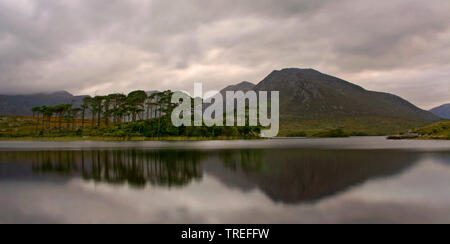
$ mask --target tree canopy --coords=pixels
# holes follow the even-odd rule
[[[55,106],[48,106],[36,107],[32,109],[36,123],[36,133],[42,136],[51,135],[58,135],[62,136],[71,135],[86,136],[123,137],[227,137],[255,137],[259,136],[260,128],[247,126],[243,127],[208,127],[204,125],[195,127],[176,127],[172,125],[170,115],[177,104],[171,103],[172,91],[156,92],[149,94],[141,90],[131,92],[127,95],[121,94],[111,94],[104,96],[87,97],[83,99],[82,103],[78,108],[71,104],[62,104]],[[90,116],[90,122],[85,119]]]

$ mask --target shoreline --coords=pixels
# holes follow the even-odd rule
[[[255,138],[233,137],[213,137],[209,138],[199,137],[162,137],[158,138],[136,137],[125,138],[113,137],[93,137],[86,136],[82,137],[0,137],[0,141],[8,142],[9,141],[31,141],[54,142],[60,142],[83,141],[89,141],[122,142],[130,142],[137,141],[135,142],[148,141],[215,141],[219,140],[223,141],[238,140],[263,140],[266,138]]]
[[[222,141],[245,140],[249,141],[254,140],[282,139],[319,139],[342,138],[353,138],[351,137],[286,137],[264,138],[254,138],[232,137],[213,137],[209,138],[197,137],[165,137],[157,138],[135,137],[126,138],[106,137],[91,137],[85,136],[83,137],[0,137],[0,142],[5,142],[14,141],[18,142],[22,141],[51,142],[64,142],[85,141],[89,141],[120,142],[136,142],[155,141],[168,142],[183,141],[187,142],[204,141]],[[450,140],[446,138],[434,137],[424,137],[406,138],[402,138],[395,136],[384,136],[386,140],[398,141],[407,140],[424,140],[445,141]]]

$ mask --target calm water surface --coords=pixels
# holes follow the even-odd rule
[[[389,141],[379,137],[332,139],[283,139],[252,141],[164,142],[0,142],[0,223],[450,223],[450,141]]]

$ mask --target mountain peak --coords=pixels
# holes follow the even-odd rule
[[[280,71],[282,72],[305,72],[320,73],[320,72],[314,69],[310,68],[285,68]]]
[[[253,86],[256,85],[252,83],[247,81],[242,81],[242,82],[236,85],[237,86]]]
[[[67,91],[63,90],[59,91],[58,91],[51,93],[55,95],[59,95],[74,96],[72,94]]]
[[[246,92],[252,90],[255,86],[256,85],[252,83],[247,81],[243,81],[235,85],[231,85],[227,87],[220,91],[223,92],[221,93],[228,91],[242,91]]]
[[[333,88],[342,92],[349,91],[355,91],[360,92],[365,91],[362,87],[338,78],[320,72],[314,69],[310,68],[301,69],[299,68],[286,68],[281,70],[275,70],[261,82],[256,86],[256,90],[262,90],[277,87],[282,83],[285,88],[292,91],[296,89],[300,86],[315,86],[317,89],[324,86]]]
[[[287,74],[322,74],[322,73],[314,69],[310,68],[284,68],[280,70],[273,70],[270,75],[281,74],[279,73],[284,74],[282,73]]]
[[[60,91],[49,92],[45,92],[36,94],[33,95],[38,95],[55,96],[67,97],[71,97],[74,96],[70,93],[64,90],[60,90]]]

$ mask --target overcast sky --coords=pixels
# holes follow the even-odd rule
[[[138,89],[150,90],[179,89],[192,91],[194,82],[202,81],[207,89],[218,89],[244,80],[257,83],[273,70],[291,67],[312,68],[351,81],[368,89],[395,93],[424,108],[450,102],[450,0],[396,0],[384,1],[360,0],[113,0],[0,0],[0,93],[26,93],[61,90],[66,90],[75,94],[104,94],[112,92],[127,92]]]

